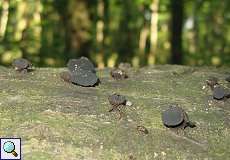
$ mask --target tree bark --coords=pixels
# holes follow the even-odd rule
[[[167,159],[228,159],[230,156],[229,150],[230,142],[230,100],[218,101],[212,99],[212,92],[205,84],[205,80],[211,75],[215,75],[220,79],[220,83],[226,87],[230,87],[228,83],[223,81],[230,68],[196,68],[173,65],[147,67],[139,69],[130,68],[126,70],[129,76],[127,80],[119,81],[113,80],[110,76],[110,69],[98,70],[96,71],[102,83],[95,87],[82,87],[67,83],[60,79],[59,73],[67,69],[37,68],[32,72],[25,74],[18,73],[12,69],[5,68],[0,66],[0,137],[18,137],[22,138],[22,151],[24,160],[54,160],[52,159],[64,160],[68,159],[73,160],[83,159],[106,160],[113,160],[118,159],[127,160],[134,159],[138,160]],[[162,123],[161,114],[166,108],[173,104],[177,104],[186,111],[191,121],[196,123],[197,127],[193,128],[188,128],[175,132],[165,127]],[[131,101],[134,105],[121,107],[122,114],[122,118],[118,120],[119,114],[116,112],[108,112],[112,107],[108,101],[108,95],[116,93],[126,96],[127,100]],[[148,135],[136,130],[139,125],[148,129]]]
[[[97,8],[97,12],[98,20],[96,26],[97,30],[96,35],[96,40],[98,48],[98,52],[96,56],[96,60],[99,68],[103,68],[105,67],[104,60],[104,23],[105,25],[104,20],[104,13],[105,7],[104,0],[98,0]]]

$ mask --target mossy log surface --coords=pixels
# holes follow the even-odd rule
[[[11,68],[0,67],[0,137],[22,137],[22,155],[24,160],[75,160],[79,159],[94,160],[126,160],[179,159],[219,159],[221,160],[230,158],[230,100],[218,101],[212,99],[212,91],[205,84],[205,80],[211,76],[219,77],[219,83],[226,87],[230,88],[230,84],[223,79],[229,74],[229,68],[189,67],[183,66],[165,65],[135,69],[131,68],[127,70],[129,78],[125,80],[113,80],[110,76],[110,69],[97,70],[97,74],[101,81],[101,84],[95,87],[82,87],[67,83],[60,79],[59,73],[67,69],[39,68],[26,74],[22,74],[18,73]],[[181,107],[188,113],[190,120],[196,123],[197,127],[183,130],[173,131],[163,126],[161,118],[161,112],[165,110],[170,104],[177,104]],[[128,100],[134,104],[130,107],[126,106],[122,110],[124,113],[121,120],[116,112],[107,112],[111,107],[107,98],[111,93],[117,93],[126,96]],[[136,129],[138,125],[143,125],[148,129],[149,134],[139,133]]]

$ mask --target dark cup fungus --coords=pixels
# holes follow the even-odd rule
[[[123,113],[121,109],[122,109],[121,106],[125,106],[127,101],[125,96],[124,96],[117,94],[112,94],[114,95],[110,95],[108,98],[109,103],[113,106],[112,107],[109,111],[109,112],[116,111],[119,113],[119,121],[122,117]]]
[[[77,72],[86,71],[84,70],[90,71],[94,73],[96,73],[93,63],[87,58],[86,57],[82,57],[78,59],[70,59],[67,64],[67,66],[70,72],[74,73]]]
[[[72,83],[82,86],[86,87],[89,86],[93,86],[98,82],[98,78],[95,73],[92,72],[87,70],[83,70],[78,72],[77,72],[73,74],[72,73],[71,79]]]
[[[137,126],[137,128],[138,132],[146,134],[150,133],[149,132],[146,127],[142,126],[138,125],[140,126]]]
[[[170,106],[169,108],[162,113],[162,120],[164,125],[169,128],[174,128],[178,127],[185,128],[189,126],[190,127],[195,127],[195,124],[189,121],[189,119],[187,114],[182,108],[175,106]]]
[[[214,87],[213,92],[213,98],[217,100],[222,100],[228,98],[230,98],[230,90],[226,88],[222,87],[224,86],[218,85]]]
[[[114,107],[108,111],[110,112],[113,111],[115,108],[116,110],[118,106],[122,105],[126,105],[126,101],[127,101],[125,97],[126,96],[123,96],[118,94],[115,94],[111,95],[108,97],[109,103]]]
[[[68,70],[69,70],[68,79],[70,79],[70,83],[71,82],[74,84],[81,85],[79,86],[89,87],[97,85],[100,82],[96,74],[96,71],[93,64],[89,59],[85,57],[82,57],[78,59],[70,59],[67,64]]]
[[[206,80],[206,84],[209,86],[211,86],[209,87],[213,90],[216,85],[218,85],[218,78],[214,77],[210,77]]]
[[[32,66],[31,61],[30,63],[27,59],[21,58],[17,59],[15,59],[12,63],[12,65],[16,71],[25,73],[29,70],[30,70]]]
[[[110,72],[110,73],[112,77],[116,80],[122,80],[128,78],[128,77],[125,71],[120,69],[115,69]]]
[[[219,85],[215,87],[214,86],[213,93],[213,98],[219,100],[223,99],[225,96],[225,91],[224,87],[223,87]]]

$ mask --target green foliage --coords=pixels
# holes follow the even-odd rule
[[[13,59],[21,56],[29,59],[35,64],[39,66],[64,66],[68,59],[73,57],[86,56],[92,59],[96,64],[103,63],[107,66],[112,66],[120,62],[125,61],[132,63],[137,60],[139,65],[147,65],[147,61],[150,50],[150,43],[151,35],[150,31],[152,10],[151,12],[151,5],[156,1],[152,0],[62,0],[18,0],[12,1],[2,0],[0,3],[0,64],[9,65]],[[184,60],[182,64],[191,65],[230,65],[230,9],[230,1],[226,0],[220,1],[199,0],[189,1],[184,1],[184,12],[183,42],[182,40]],[[171,54],[170,49],[171,23],[170,0],[160,0],[157,11],[158,15],[158,20],[157,24],[158,28],[157,38],[156,64],[164,64],[169,63]],[[141,34],[147,29],[146,36],[141,40]],[[140,48],[141,41],[144,41],[144,50]],[[101,60],[98,55],[104,56]],[[4,31],[4,21],[6,26]]]

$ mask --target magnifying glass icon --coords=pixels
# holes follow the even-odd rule
[[[3,148],[5,152],[13,154],[16,158],[18,155],[15,150],[15,146],[13,142],[9,141],[8,141],[3,144]]]

